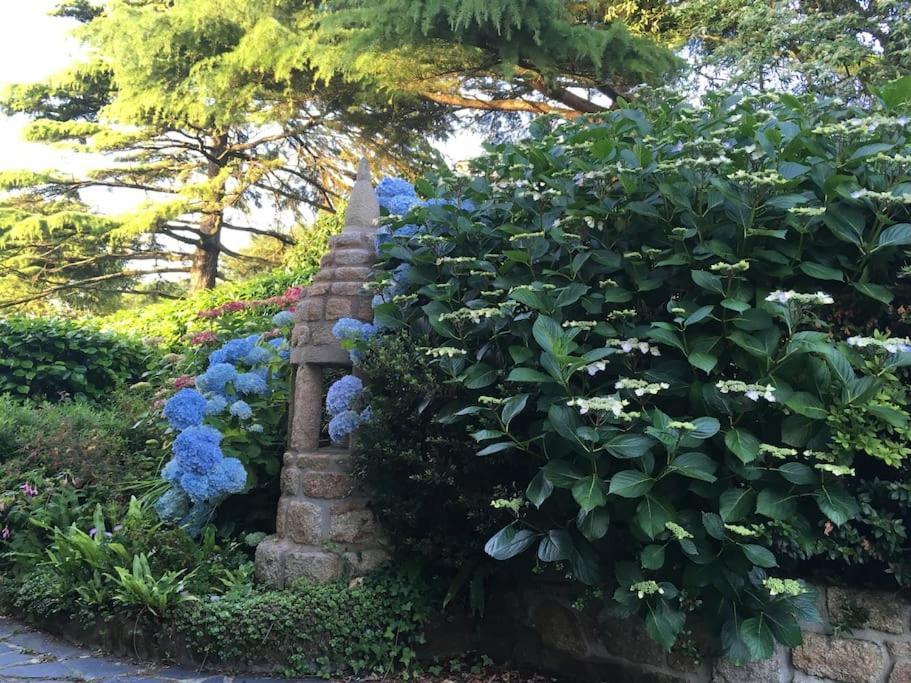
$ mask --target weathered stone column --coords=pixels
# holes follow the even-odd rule
[[[256,549],[256,570],[260,580],[282,588],[301,577],[320,582],[330,581],[344,575],[356,575],[370,570],[387,558],[380,528],[351,477],[351,454],[348,448],[320,447],[323,406],[324,372],[326,368],[351,368],[349,356],[330,332],[336,321],[347,316],[371,322],[373,314],[369,295],[363,289],[375,260],[374,236],[380,211],[366,161],[361,160],[345,217],[344,232],[330,239],[330,249],[298,306],[292,340],[293,391],[291,396],[289,449],[284,458],[276,534],[264,540]]]

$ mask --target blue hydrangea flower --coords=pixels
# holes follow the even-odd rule
[[[227,399],[221,395],[215,394],[208,399],[205,411],[206,415],[217,415],[224,411],[227,406]]]
[[[277,313],[272,317],[272,323],[277,327],[283,327],[292,325],[294,321],[294,313],[290,311],[285,310]]]
[[[459,200],[452,198],[431,198],[420,203],[424,206],[454,206],[468,212],[472,212],[476,210],[476,203],[470,199],[463,199]]]
[[[210,366],[223,363],[235,363],[243,359],[249,354],[260,339],[260,335],[254,334],[247,337],[230,340],[220,348],[212,352],[209,357]]]
[[[172,396],[166,403],[163,410],[163,415],[168,421],[171,427],[178,430],[201,424],[205,413],[206,405],[206,399],[196,389],[184,388]]]
[[[176,485],[179,481],[179,478],[181,473],[180,468],[176,459],[171,459],[163,468],[161,472],[162,478],[171,483]]]
[[[190,508],[190,501],[186,493],[179,489],[175,488],[171,488],[162,495],[154,504],[154,508],[159,518],[163,521],[171,523],[176,523],[188,513]]]
[[[377,198],[381,207],[388,209],[388,202],[395,197],[400,196],[409,196],[417,199],[417,195],[413,185],[405,179],[394,177],[386,177],[377,184],[376,191]]]
[[[424,231],[423,227],[413,224],[407,224],[398,228],[392,233],[394,237],[401,238],[409,238]]]
[[[238,400],[231,405],[229,411],[231,415],[243,420],[249,419],[252,415],[252,409],[249,404],[242,400]]]
[[[419,201],[416,196],[406,195],[397,195],[387,200],[385,208],[389,211],[390,214],[403,216],[409,212]]]
[[[344,443],[345,439],[356,430],[360,423],[360,417],[357,412],[350,410],[346,410],[334,416],[328,426],[329,434],[332,441],[337,444]]]
[[[265,377],[261,374],[256,372],[240,373],[234,383],[234,387],[240,394],[249,395],[265,395],[269,391]]]
[[[228,362],[211,365],[203,374],[196,377],[196,385],[199,391],[217,394],[224,394],[227,383],[236,381],[237,373],[236,368]]]
[[[363,384],[360,379],[352,375],[346,375],[332,384],[327,393],[326,406],[330,415],[335,416],[349,409],[352,405],[360,396],[363,390]]]
[[[220,461],[223,456],[219,446],[222,436],[218,430],[208,426],[203,425],[189,427],[178,435],[174,442],[172,448],[177,464],[181,471],[202,474],[210,470]]]
[[[368,406],[362,410],[360,414],[360,422],[365,423],[370,422],[373,418],[373,412],[371,407]]]
[[[265,430],[261,424],[253,424],[248,427],[248,431],[255,433],[261,433]]]
[[[378,229],[374,234],[374,248],[377,254],[380,254],[382,245],[391,241],[391,233],[388,227],[384,226]]]
[[[204,474],[200,474],[192,472],[183,472],[180,477],[179,484],[182,489],[193,503],[202,503],[207,501],[212,495],[212,491],[210,487],[210,480],[208,473]]]
[[[260,365],[269,361],[272,357],[272,356],[268,349],[262,346],[254,346],[246,356],[244,356],[243,360],[247,365],[254,366]]]
[[[280,358],[287,361],[290,357],[290,346],[286,338],[279,337],[269,341],[268,344],[276,350],[277,350]]]
[[[215,492],[218,497],[240,492],[245,488],[247,480],[247,473],[241,461],[236,458],[225,458],[210,474],[210,489]]]
[[[332,333],[337,339],[344,340],[364,341],[369,339],[376,334],[377,331],[373,324],[352,318],[341,318],[335,324],[332,329]]]

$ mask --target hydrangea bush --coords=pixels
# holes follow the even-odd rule
[[[833,102],[772,95],[746,98],[716,97],[700,108],[667,99],[642,109],[624,108],[585,122],[538,121],[528,142],[498,145],[475,165],[476,177],[443,180],[434,192],[454,199],[423,205],[399,183],[380,184],[380,202],[393,215],[412,198],[408,214],[387,219],[379,245],[385,271],[377,281],[376,325],[430,335],[426,355],[471,397],[457,405],[435,406],[440,420],[472,429],[480,459],[523,453],[540,468],[517,499],[494,501],[496,513],[513,517],[484,547],[501,561],[526,553],[596,589],[616,615],[643,617],[650,636],[670,649],[696,620],[713,625],[730,657],[745,660],[769,657],[776,641],[793,647],[802,641],[797,619],[814,616],[812,589],[779,566],[784,554],[823,559],[829,535],[876,546],[865,486],[874,480],[901,482],[902,453],[867,445],[844,424],[847,415],[881,446],[909,427],[903,376],[911,360],[905,330],[891,307],[908,299],[903,275],[911,242],[909,119],[884,110],[869,115]]]
[[[289,345],[286,336],[293,322],[293,314],[282,310],[271,319],[275,329],[270,334],[254,334],[230,340],[210,353],[206,370],[187,381],[166,402],[161,413],[176,434],[171,447],[173,456],[161,473],[171,486],[158,500],[156,509],[163,520],[179,524],[195,535],[211,517],[216,507],[231,495],[275,482],[281,466],[281,447],[284,443],[287,415]]]

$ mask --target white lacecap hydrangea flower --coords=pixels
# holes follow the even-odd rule
[[[790,304],[805,305],[828,305],[834,303],[834,299],[829,295],[823,292],[819,291],[815,293],[799,293],[792,290],[786,291],[777,290],[771,293],[765,298],[766,301],[786,305]]]
[[[723,380],[717,382],[715,385],[722,394],[735,393],[742,393],[747,398],[753,401],[764,399],[769,402],[776,402],[775,387],[770,384],[765,384],[747,383],[737,380]]]
[[[593,397],[589,399],[578,398],[568,401],[567,405],[577,407],[581,415],[591,412],[602,413],[610,413],[619,418],[623,415],[625,407],[629,405],[628,401],[614,397]]]
[[[628,339],[611,339],[607,340],[607,345],[613,347],[619,348],[623,353],[629,353],[636,351],[644,355],[649,354],[655,356],[661,356],[660,349],[656,346],[650,344],[637,338],[630,338]]]
[[[467,353],[464,349],[460,349],[455,347],[443,346],[444,347],[428,348],[425,349],[425,355],[435,358],[450,358],[463,355]]]
[[[852,336],[847,339],[848,344],[857,348],[864,348],[871,347],[880,348],[890,353],[911,352],[911,340],[904,338],[877,339],[872,337]]]
[[[658,583],[653,580],[649,580],[647,581],[642,581],[635,583],[630,586],[630,591],[635,592],[640,600],[647,595],[660,594],[664,594],[664,590],[660,587]]]
[[[657,395],[660,391],[671,388],[669,384],[664,382],[655,383],[644,380],[629,378],[621,378],[615,383],[614,388],[620,390],[631,390],[638,397],[646,395]]]

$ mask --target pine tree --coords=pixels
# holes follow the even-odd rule
[[[624,98],[630,98],[633,86],[668,78],[680,65],[669,50],[646,36],[629,31],[623,20],[640,18],[640,12],[625,13],[615,2],[566,2],[562,0],[329,0],[326,12],[313,16],[313,24],[302,26],[308,37],[309,57],[324,76],[340,75],[348,80],[371,79],[390,92],[417,96],[458,109],[498,112],[557,113],[568,117],[605,110]]]
[[[133,291],[137,279],[164,273],[190,272],[192,290],[215,285],[220,254],[234,254],[222,244],[223,232],[233,229],[292,243],[288,233],[247,225],[243,212],[262,205],[299,213],[332,208],[350,181],[350,169],[360,154],[367,153],[379,168],[401,167],[408,160],[427,158],[429,147],[423,134],[432,127],[441,133],[441,106],[415,98],[392,101],[362,82],[325,83],[306,63],[288,64],[274,49],[296,21],[297,4],[267,0],[111,0],[102,8],[80,0],[64,5],[59,12],[83,22],[77,34],[89,50],[90,60],[44,82],[13,87],[1,104],[6,113],[27,113],[33,120],[26,131],[29,140],[65,145],[97,156],[100,166],[79,176],[61,170],[45,173],[9,173],[0,178],[0,187],[7,191],[0,207],[0,289],[6,290],[5,305],[22,304],[49,296],[79,305],[92,302],[86,293]],[[149,201],[126,216],[100,216],[83,201],[85,189],[111,188],[145,193]]]
[[[865,100],[877,85],[911,74],[911,3],[907,0],[779,0],[758,3],[751,0],[683,0],[672,8],[672,22],[692,56],[699,77],[710,84],[755,91],[783,89],[841,96],[853,100]]]

